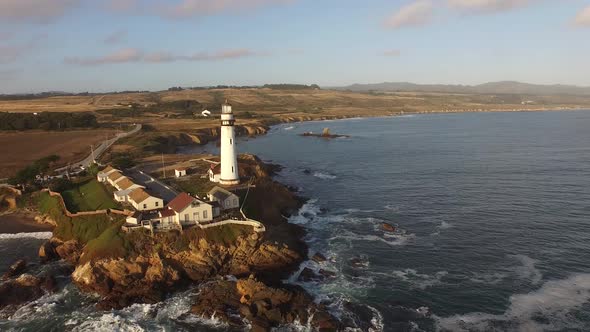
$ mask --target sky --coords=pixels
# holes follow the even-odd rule
[[[426,84],[478,84],[494,81],[512,80],[540,84],[567,84],[590,86],[590,0],[168,0],[0,0],[0,93],[26,93],[47,91],[96,92],[131,90],[162,90],[173,86],[258,85],[269,83],[318,84],[322,86],[342,86],[354,83],[407,82]]]

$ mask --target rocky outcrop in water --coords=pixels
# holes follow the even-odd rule
[[[14,277],[18,276],[25,272],[27,268],[27,264],[26,260],[22,259],[19,259],[9,267],[8,271],[5,272],[2,276],[1,280],[7,280]]]
[[[299,287],[283,287],[277,288],[269,286],[252,277],[235,281],[220,280],[213,281],[202,286],[191,310],[193,314],[205,317],[210,317],[214,316],[222,321],[235,326],[244,326],[242,319],[246,319],[251,324],[251,331],[268,331],[272,328],[297,322],[304,325],[308,325],[315,329],[326,331],[334,331],[338,329],[339,323],[327,310],[324,306],[315,304],[312,297]]]
[[[45,294],[54,292],[57,288],[55,280],[53,276],[49,271],[37,276],[27,273],[22,273],[28,270],[28,264],[22,259],[14,263],[2,277],[3,282],[0,285],[0,317],[8,317],[22,305],[39,298]]]
[[[202,282],[219,275],[227,275],[246,276],[252,273],[275,277],[284,276],[284,271],[293,270],[302,260],[301,255],[285,246],[273,244],[260,239],[255,233],[238,238],[233,245],[218,244],[203,238],[196,238],[190,242],[186,250],[174,250],[174,241],[167,242],[163,237],[155,237],[149,245],[163,247],[159,251],[124,259],[106,259],[79,264],[72,275],[73,280],[79,288],[85,291],[100,294],[103,298],[100,308],[120,308],[135,302],[153,303],[161,300],[165,294],[191,282]]]

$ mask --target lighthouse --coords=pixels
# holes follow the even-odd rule
[[[239,178],[235,137],[235,129],[234,125],[235,121],[232,111],[232,107],[227,101],[222,105],[221,118],[221,147],[220,151],[221,169],[219,181],[221,185],[234,185],[239,184]]]

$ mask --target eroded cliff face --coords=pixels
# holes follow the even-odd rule
[[[62,259],[73,266],[72,280],[82,291],[100,295],[101,299],[97,304],[97,308],[106,310],[123,308],[134,303],[155,303],[163,300],[167,294],[190,285],[214,285],[227,275],[237,277],[229,284],[217,284],[236,291],[228,298],[219,301],[232,301],[238,296],[240,307],[224,306],[228,310],[241,309],[239,315],[252,323],[259,330],[267,330],[271,327],[294,322],[312,322],[311,317],[322,317],[314,326],[334,327],[335,321],[323,308],[314,306],[312,298],[301,289],[283,285],[281,281],[297,270],[301,262],[307,258],[307,247],[302,240],[303,230],[298,226],[287,223],[285,216],[297,210],[303,202],[287,188],[270,179],[277,166],[264,164],[256,156],[242,155],[239,160],[247,165],[244,169],[245,175],[254,181],[248,197],[250,201],[248,215],[265,223],[267,232],[256,234],[250,226],[202,229],[194,228],[178,231],[151,234],[146,230],[132,231],[121,235],[126,253],[112,256],[89,254],[88,246],[74,240],[64,241],[54,237],[40,248],[39,255],[43,262]],[[194,309],[192,313],[205,314],[209,312]],[[319,313],[310,317],[310,308]],[[228,313],[220,309],[217,315],[222,316]],[[257,298],[264,295],[271,299]],[[198,298],[195,307],[199,306]]]
[[[196,315],[208,317],[214,317],[234,326],[242,326],[242,319],[236,319],[236,314],[249,321],[252,331],[266,331],[272,328],[287,324],[298,323],[305,326],[309,326],[318,330],[329,331],[337,330],[340,326],[339,322],[328,312],[326,307],[320,304],[315,304],[312,297],[299,287],[271,287],[257,280],[252,275],[250,278],[235,280],[216,280],[203,285],[192,307],[191,312]]]
[[[278,280],[294,269],[303,259],[301,255],[285,246],[268,242],[254,233],[239,237],[232,245],[222,244],[196,236],[191,238],[187,248],[177,249],[180,237],[186,238],[186,234],[174,236],[154,236],[147,235],[141,240],[143,248],[149,248],[143,253],[124,258],[106,259],[85,262],[82,255],[71,278],[81,290],[101,295],[103,299],[99,306],[103,308],[120,308],[136,302],[153,303],[162,300],[164,295],[189,283],[201,283],[216,276],[233,275],[239,277],[247,276],[253,273],[272,279]],[[56,247],[55,251],[59,253],[62,246],[68,246],[67,242]]]

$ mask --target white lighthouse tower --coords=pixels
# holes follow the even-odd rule
[[[221,118],[221,144],[220,157],[221,161],[220,184],[227,185],[232,185],[239,184],[239,178],[236,147],[234,122],[235,122],[234,116],[232,112],[232,107],[227,101],[222,105]]]

